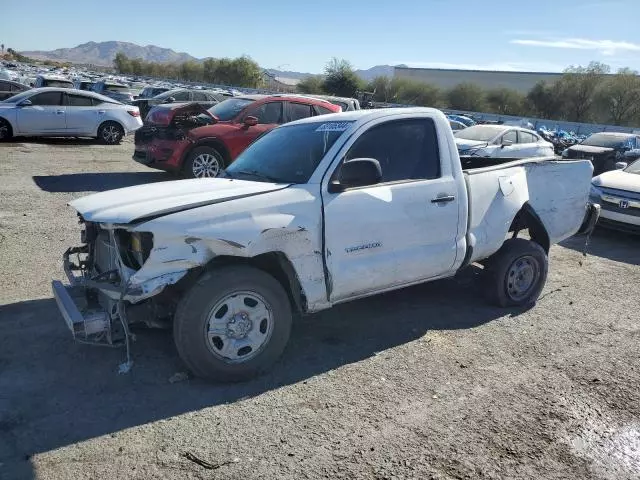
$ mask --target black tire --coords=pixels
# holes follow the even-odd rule
[[[191,178],[214,178],[220,175],[226,166],[224,156],[216,149],[210,146],[201,146],[193,149],[188,155],[183,167],[183,172],[186,177]]]
[[[113,121],[107,121],[100,125],[98,129],[98,140],[102,143],[108,145],[112,145],[119,144],[124,136],[124,130],[122,126],[118,123]]]
[[[10,140],[13,136],[12,128],[8,121],[4,119],[0,118],[0,141],[6,141]]]
[[[245,380],[256,376],[268,369],[281,355],[289,339],[292,321],[291,305],[284,289],[276,279],[262,270],[247,266],[229,266],[213,270],[202,275],[180,301],[174,319],[173,330],[175,343],[179,354],[186,365],[196,376],[215,381],[232,382]],[[215,340],[221,343],[228,341],[226,336],[215,337],[213,342],[206,332],[210,327],[209,322],[224,308],[215,308],[230,298],[234,299],[252,293],[262,298],[270,315],[269,322],[270,333],[261,346],[247,356],[247,360],[230,360],[222,357]],[[251,333],[255,327],[262,329],[264,320],[258,317],[259,323],[253,324],[247,334]],[[231,320],[241,314],[231,315]],[[246,348],[237,349],[236,354]]]
[[[492,256],[486,264],[487,282],[488,295],[491,302],[501,307],[523,307],[535,304],[545,285],[548,271],[548,256],[542,247],[533,241],[520,238],[507,240],[496,254]],[[529,282],[529,274],[532,278]]]

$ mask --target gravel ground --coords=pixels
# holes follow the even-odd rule
[[[298,322],[285,355],[270,374],[245,384],[213,385],[192,378],[179,381],[184,368],[174,350],[169,331],[139,331],[134,348],[134,368],[128,376],[115,373],[124,351],[74,344],[50,296],[50,278],[62,279],[61,253],[78,242],[79,230],[74,212],[65,203],[87,192],[168,179],[168,175],[143,169],[131,161],[132,141],[110,148],[77,139],[0,144],[0,261],[5,273],[0,279],[0,479],[81,479],[259,479],[345,478],[486,479],[640,479],[640,318],[638,298],[640,279],[640,238],[596,230],[586,259],[580,252],[583,240],[572,239],[552,248],[548,285],[536,307],[527,311],[505,311],[488,306],[479,293],[473,269],[454,279],[432,283],[341,306]]]

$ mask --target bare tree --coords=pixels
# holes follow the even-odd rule
[[[593,114],[593,108],[597,92],[602,84],[606,80],[605,76],[609,71],[609,66],[598,62],[592,62],[586,67],[579,66],[577,67],[572,66],[566,69],[562,77],[558,82],[564,107],[568,120],[578,122],[588,122],[591,118]]]

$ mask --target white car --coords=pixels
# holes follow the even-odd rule
[[[544,140],[534,131],[518,127],[503,125],[475,125],[455,133],[457,148],[461,156],[471,156],[495,158],[554,157],[554,148],[552,144]]]
[[[118,144],[124,136],[143,126],[138,107],[125,105],[107,97],[91,92],[61,88],[39,88],[29,90],[9,98],[0,103],[0,140],[6,140],[14,136],[52,136],[95,137],[107,144]]]
[[[624,162],[618,162],[616,166],[618,170],[609,171],[593,178],[590,199],[601,205],[601,214],[598,225],[631,233],[640,233],[640,159],[628,165]]]

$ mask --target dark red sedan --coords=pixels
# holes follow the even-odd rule
[[[134,160],[153,168],[181,173],[185,176],[194,178],[218,176],[246,147],[262,134],[284,123],[313,116],[339,112],[341,108],[325,100],[295,95],[246,95],[228,99],[206,110],[198,104],[170,104],[153,107],[146,118],[144,126],[136,131]]]

